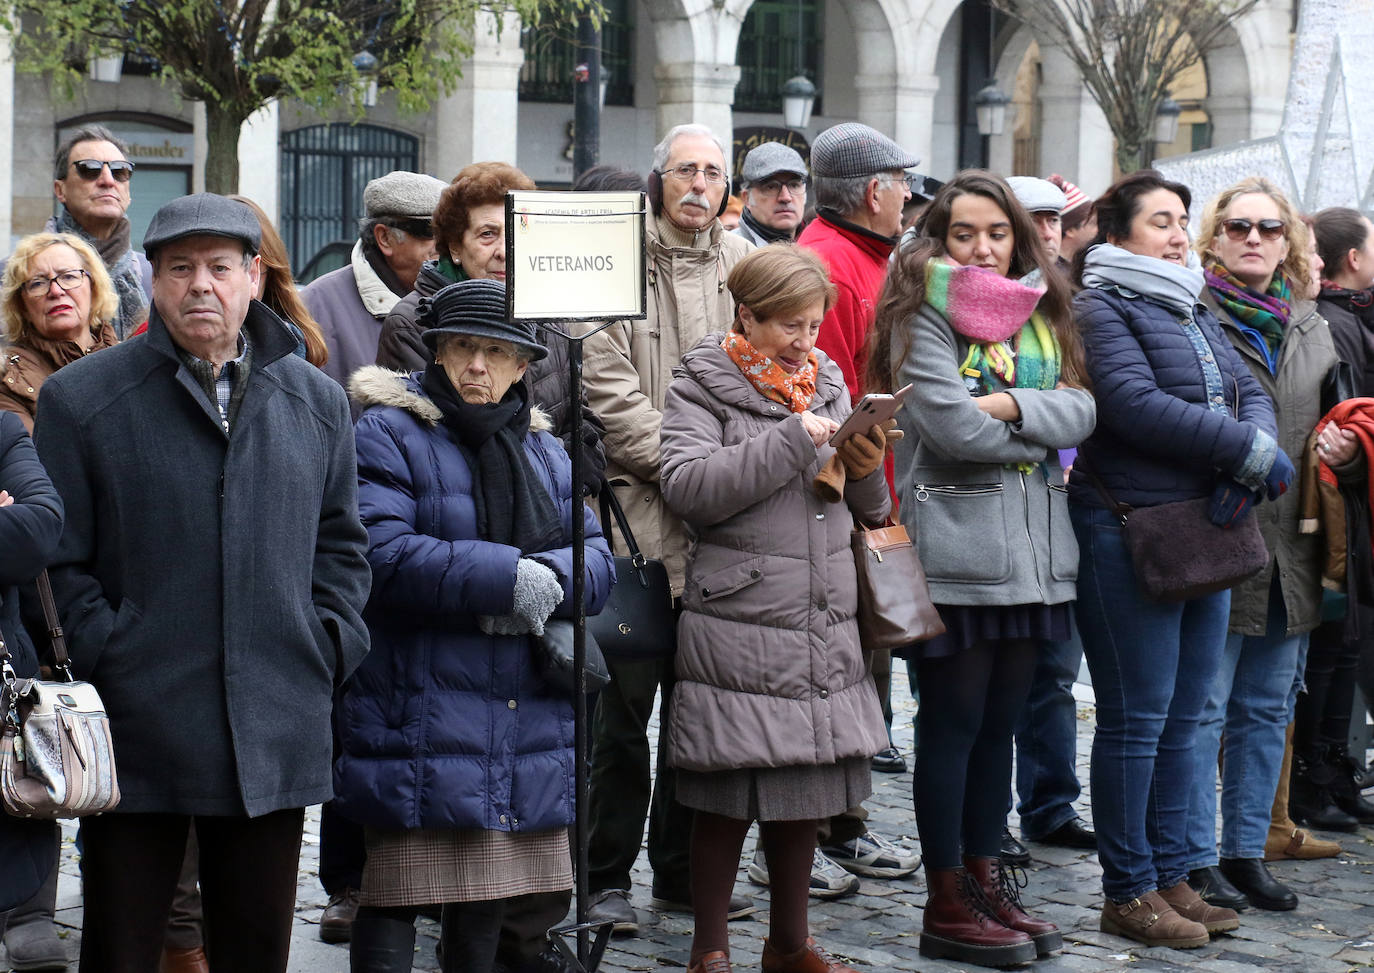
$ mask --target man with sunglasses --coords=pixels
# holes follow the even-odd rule
[[[383,322],[399,302],[414,289],[422,263],[436,257],[432,217],[446,183],[429,175],[395,170],[368,183],[363,192],[364,216],[348,265],[324,275],[303,289],[302,296],[308,309],[321,326],[330,357],[322,370],[342,385],[356,369],[376,362]]]
[[[756,246],[764,246],[777,241],[793,242],[804,220],[807,190],[806,183],[808,173],[804,161],[794,149],[777,142],[764,142],[751,150],[745,157],[741,170],[741,194],[744,204],[740,224],[733,232]]]
[[[73,233],[90,243],[101,256],[119,295],[119,309],[114,321],[114,329],[121,340],[136,330],[146,318],[151,290],[151,267],[143,253],[131,249],[131,229],[126,214],[131,202],[131,180],[135,165],[127,159],[127,146],[104,126],[86,125],[73,132],[57,150],[54,169],[54,194],[61,210],[44,227],[49,231]]]

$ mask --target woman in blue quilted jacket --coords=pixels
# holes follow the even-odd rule
[[[337,710],[342,752],[335,769],[339,811],[366,826],[367,858],[350,952],[353,973],[409,972],[413,958],[414,921],[421,905],[443,904],[443,970],[486,973],[494,967],[503,918],[515,899],[572,888],[568,827],[574,815],[573,701],[546,681],[536,666],[534,641],[550,618],[572,616],[572,516],[582,516],[586,525],[586,610],[598,612],[613,580],[612,562],[596,520],[574,494],[569,459],[520,379],[530,361],[546,355],[530,327],[505,323],[504,284],[481,278],[449,285],[421,303],[434,363],[408,377],[372,367],[355,374],[351,392],[367,408],[356,425],[360,512],[368,533],[373,585],[365,616],[373,650],[345,688]],[[502,956],[515,969],[531,958]]]
[[[1203,272],[1189,263],[1188,188],[1147,169],[1118,181],[1097,201],[1098,237],[1076,260],[1083,288],[1074,301],[1097,408],[1097,428],[1081,448],[1070,479],[1071,513],[1080,548],[1077,617],[1096,695],[1098,719],[1091,764],[1091,790],[1105,895],[1101,929],[1151,945],[1187,948],[1206,945],[1210,934],[1238,927],[1236,912],[1206,904],[1186,882],[1186,830],[1198,720],[1227,637],[1229,590],[1181,601],[1153,601],[1138,585],[1121,523],[1106,499],[1135,508],[1209,498],[1209,517],[1220,526],[1237,523],[1259,496],[1277,497],[1291,482],[1294,468],[1277,444],[1273,404],[1224,336],[1216,318],[1200,304]]]

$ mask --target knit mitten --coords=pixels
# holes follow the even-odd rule
[[[565,596],[554,570],[530,558],[520,558],[517,564],[512,613],[504,616],[478,616],[479,627],[488,634],[505,634],[509,635],[530,634],[543,635],[545,622]]]

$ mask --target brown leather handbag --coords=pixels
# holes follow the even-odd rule
[[[73,680],[63,632],[59,624],[46,570],[36,579],[55,656],[55,669],[66,675],[65,681],[17,678],[7,647],[0,637],[0,800],[9,814],[27,818],[69,818],[96,814],[113,809],[120,799],[108,718],[96,688],[87,682]]]
[[[851,533],[851,547],[854,553],[858,582],[858,620],[861,644],[865,651],[900,648],[944,634],[945,627],[931,599],[924,568],[903,524],[895,524],[874,529],[861,525]]]

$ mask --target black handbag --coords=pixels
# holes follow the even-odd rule
[[[614,545],[608,521],[613,516],[628,549],[629,556],[614,556],[617,579],[601,612],[587,619],[588,632],[594,634],[606,657],[627,661],[647,661],[671,657],[676,652],[676,621],[667,571],[661,561],[646,558],[640,551],[631,531],[624,512],[610,484],[603,480],[599,498],[601,504],[603,532],[614,553]]]
[[[533,636],[536,664],[546,681],[556,689],[569,696],[574,696],[577,691],[574,657],[574,627],[571,621],[564,619],[550,619],[544,623],[544,634]],[[585,634],[584,668],[586,675],[586,692],[597,692],[609,684],[610,677],[605,660],[590,629]]]

